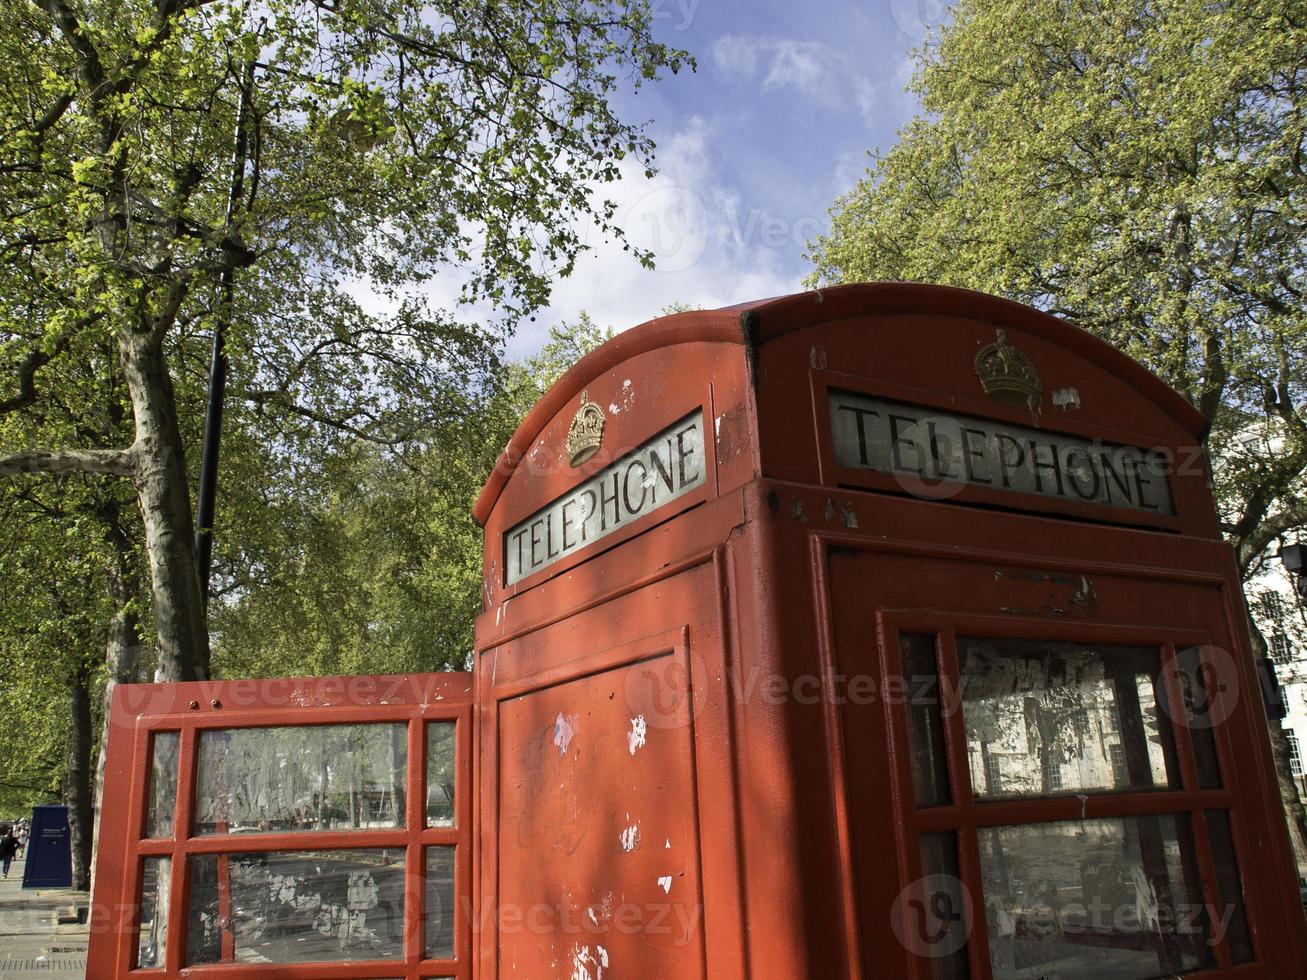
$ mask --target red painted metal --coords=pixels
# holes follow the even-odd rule
[[[87,980],[124,977],[284,978],[292,980],[447,977],[471,977],[472,882],[470,850],[474,832],[473,725],[470,676],[466,672],[401,676],[297,678],[119,686],[114,693],[106,761],[106,794],[101,823],[95,892],[92,905]],[[184,967],[190,878],[187,858],[193,855],[289,851],[321,851],[344,847],[384,847],[405,850],[404,919],[404,959],[390,960],[287,964],[229,963]],[[192,836],[198,734],[204,730],[368,722],[407,722],[406,812],[404,828]],[[454,960],[426,960],[423,952],[424,848],[435,844],[456,846]],[[174,899],[168,911],[167,957],[163,968],[134,969],[141,896],[141,858],[170,856]],[[181,743],[174,835],[166,840],[145,838],[150,733],[179,730]],[[447,720],[457,724],[455,827],[425,827],[426,722]],[[223,930],[223,956],[232,954],[230,932]]]
[[[962,290],[879,282],[658,319],[619,336],[576,365],[524,420],[474,509],[485,528],[485,612],[477,623],[482,903],[567,900],[584,910],[609,888],[650,902],[661,867],[681,874],[668,898],[701,902],[704,958],[655,934],[637,950],[611,931],[577,937],[563,929],[490,935],[478,950],[479,976],[570,975],[574,955],[605,940],[613,976],[930,977],[935,964],[900,941],[894,905],[921,870],[916,833],[956,831],[960,877],[973,896],[984,896],[978,832],[987,827],[1171,813],[1190,814],[1206,901],[1215,902],[1215,870],[1200,811],[1231,810],[1256,960],[1236,967],[1225,944],[1212,947],[1217,966],[1194,976],[1307,976],[1307,946],[1229,549],[1220,542],[1200,441],[1207,424],[1196,410],[1140,366],[1092,336],[1042,312]],[[956,718],[947,726],[952,806],[915,807],[900,706],[842,704],[834,694],[851,669],[883,681],[898,671],[897,629],[914,623],[941,635],[940,669],[956,684],[955,631],[1156,646],[1165,673],[1179,645],[1210,643],[1232,653],[1236,708],[1216,733],[1226,785],[1200,790],[1187,729],[1174,726],[1182,785],[1166,790],[986,802],[972,799],[964,735]],[[1175,516],[970,487],[914,487],[898,476],[838,464],[826,401],[832,388],[1101,442],[1165,450],[1174,461]],[[614,463],[696,406],[706,412],[709,482],[522,580],[507,584],[504,533]],[[974,356],[1000,326],[1038,368],[1046,387],[1038,412],[987,398],[975,373]],[[622,741],[618,717],[635,718],[649,702],[641,664],[688,663],[689,718],[655,728],[634,756]],[[676,820],[700,848],[697,872],[692,855],[625,853],[616,832],[629,820]],[[563,445],[582,393],[608,413],[601,453],[572,468]],[[992,976],[985,903],[978,897],[966,955],[972,977]],[[548,758],[554,721],[571,716],[566,769]],[[1057,578],[1092,582],[1097,604],[1071,605]],[[1074,386],[1082,408],[1051,408],[1050,391]],[[538,808],[553,816],[527,825],[504,816]],[[575,866],[574,838],[602,844]],[[626,697],[625,711],[596,710],[596,690],[610,705]],[[642,792],[651,779],[664,789],[656,806]]]
[[[399,678],[400,691],[361,700],[321,691],[344,680],[294,682],[309,704],[258,696],[237,711],[235,686],[126,688],[116,700],[97,895],[98,914],[92,977],[127,975],[142,856],[174,856],[168,975],[180,975],[186,855],[223,852],[220,837],[141,840],[149,730],[181,730],[183,786],[191,786],[198,727],[399,719],[409,720],[409,810],[406,830],[241,837],[240,850],[381,845],[408,847],[404,961],[280,967],[201,966],[189,976],[639,978],[936,977],[941,961],[904,938],[910,889],[924,870],[919,834],[956,834],[957,882],[973,902],[963,966],[978,980],[995,976],[982,835],[992,828],[1174,814],[1194,841],[1195,885],[1205,903],[1220,905],[1216,862],[1203,811],[1229,811],[1255,958],[1237,966],[1229,938],[1213,938],[1207,977],[1307,977],[1307,944],[1231,553],[1220,540],[1199,444],[1206,421],[1150,373],[1085,332],[1035,310],[961,290],[880,282],[653,320],[617,337],[572,368],[523,421],[474,508],[485,535],[484,596],[472,679]],[[1206,645],[1228,653],[1224,692],[1206,692],[1229,711],[1212,733],[1223,784],[1200,786],[1195,731],[1168,715],[1178,774],[1168,788],[1014,799],[974,796],[964,711],[941,719],[950,802],[929,808],[916,803],[905,704],[888,693],[902,673],[901,633],[936,636],[936,670],[953,691],[961,684],[957,637],[991,636],[1156,648],[1166,702],[1181,704],[1177,650]],[[838,463],[828,405],[831,389],[1088,440],[1167,451],[1175,462],[1173,516],[973,486],[938,486]],[[704,418],[704,482],[510,583],[504,535],[695,411]],[[458,956],[449,964],[421,959],[422,845],[457,843]],[[423,719],[460,718],[458,830],[422,830]],[[1037,368],[1046,387],[1038,407],[1014,406],[985,396],[973,360],[1000,327]],[[583,394],[606,414],[600,451],[574,468],[565,444]],[[1086,949],[1141,949],[1144,941],[1102,932],[1084,935]],[[1072,388],[1081,407],[1051,408],[1049,392]],[[179,795],[178,828],[188,827],[192,800]],[[850,698],[852,679],[875,686],[870,698]],[[454,684],[437,700],[423,686]]]

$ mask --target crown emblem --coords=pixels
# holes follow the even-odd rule
[[[565,447],[571,466],[576,467],[590,459],[600,448],[606,418],[600,407],[589,399],[587,393],[583,391],[580,406],[569,427]]]
[[[1042,379],[1030,358],[1008,342],[1005,329],[997,329],[995,341],[981,348],[975,356],[975,370],[986,394],[1002,402],[1028,405],[1032,410],[1038,407],[1042,394]]]

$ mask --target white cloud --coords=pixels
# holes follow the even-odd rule
[[[762,203],[747,201],[722,173],[718,140],[712,126],[699,117],[690,117],[681,128],[659,142],[656,176],[647,179],[642,166],[632,159],[621,163],[619,181],[598,188],[596,198],[616,202],[615,222],[634,246],[652,251],[656,268],[647,270],[616,239],[606,238],[596,226],[578,229],[588,249],[579,256],[571,277],[556,279],[549,307],[521,322],[509,344],[510,356],[533,354],[547,338],[550,327],[588,313],[602,326],[622,331],[659,315],[661,310],[676,302],[705,310],[798,291],[809,268],[803,257],[804,246],[821,230],[825,215],[781,216]],[[487,305],[459,306],[460,291],[468,277],[467,270],[450,266],[417,289],[432,305],[468,322],[490,322],[499,318]],[[390,311],[395,304],[354,282],[354,294],[373,312]]]
[[[655,270],[646,270],[620,245],[594,232],[587,237],[592,249],[581,257],[571,278],[557,282],[549,310],[537,316],[535,324],[523,324],[513,346],[522,352],[539,346],[551,324],[576,318],[583,309],[600,324],[622,330],[651,318],[673,302],[708,309],[798,291],[807,266],[802,259],[803,244],[815,228],[811,220],[794,221],[746,205],[738,191],[725,181],[714,158],[713,128],[696,116],[659,147],[659,174],[648,180],[637,165],[623,166],[622,179],[602,191],[618,204],[617,221],[633,244],[654,252]]]
[[[757,44],[751,39],[737,35],[728,35],[720,38],[713,45],[712,54],[717,67],[726,74],[747,78],[751,78],[756,73],[759,50]]]
[[[849,105],[855,106],[866,122],[872,122],[885,113],[887,101],[893,103],[892,110],[899,110],[903,86],[910,75],[911,61],[904,59],[887,78],[875,81],[868,77],[846,53],[820,41],[776,38],[767,36],[726,35],[717,41],[712,50],[714,64],[724,74],[737,81],[752,81],[761,77],[759,85],[761,92],[792,91],[810,105],[828,110],[838,110]],[[906,65],[909,70],[906,76],[902,69]]]
[[[771,64],[762,84],[763,91],[791,88],[811,102],[832,106],[842,105],[841,93],[847,83],[848,68],[847,61],[841,53],[821,42],[809,41],[783,40],[768,42],[766,50],[771,55]]]

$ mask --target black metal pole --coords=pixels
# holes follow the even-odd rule
[[[228,365],[224,336],[231,318],[234,299],[235,273],[229,266],[221,273],[219,303],[214,327],[199,485],[197,495],[196,538],[197,568],[202,599],[208,602],[220,446]],[[248,148],[247,119],[255,65],[250,62],[242,79],[239,109],[237,116],[230,188],[225,225],[229,232],[242,201]]]
[[[228,313],[234,289],[234,274],[230,269],[222,273],[223,309],[217,318],[214,329],[209,377],[208,395],[197,502],[196,535],[196,553],[201,595],[208,602],[214,519],[216,505],[217,475],[228,365],[225,347],[225,335]]]

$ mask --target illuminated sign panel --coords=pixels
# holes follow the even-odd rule
[[[701,409],[661,432],[566,495],[547,505],[506,532],[503,546],[508,586],[548,567],[572,553],[607,536],[705,484],[707,470]]]
[[[1102,442],[965,415],[955,414],[847,392],[831,391],[830,398],[831,427],[836,460],[844,467],[889,473],[903,480],[906,489],[944,484],[971,486],[1175,516],[1168,459],[1160,452]]]

